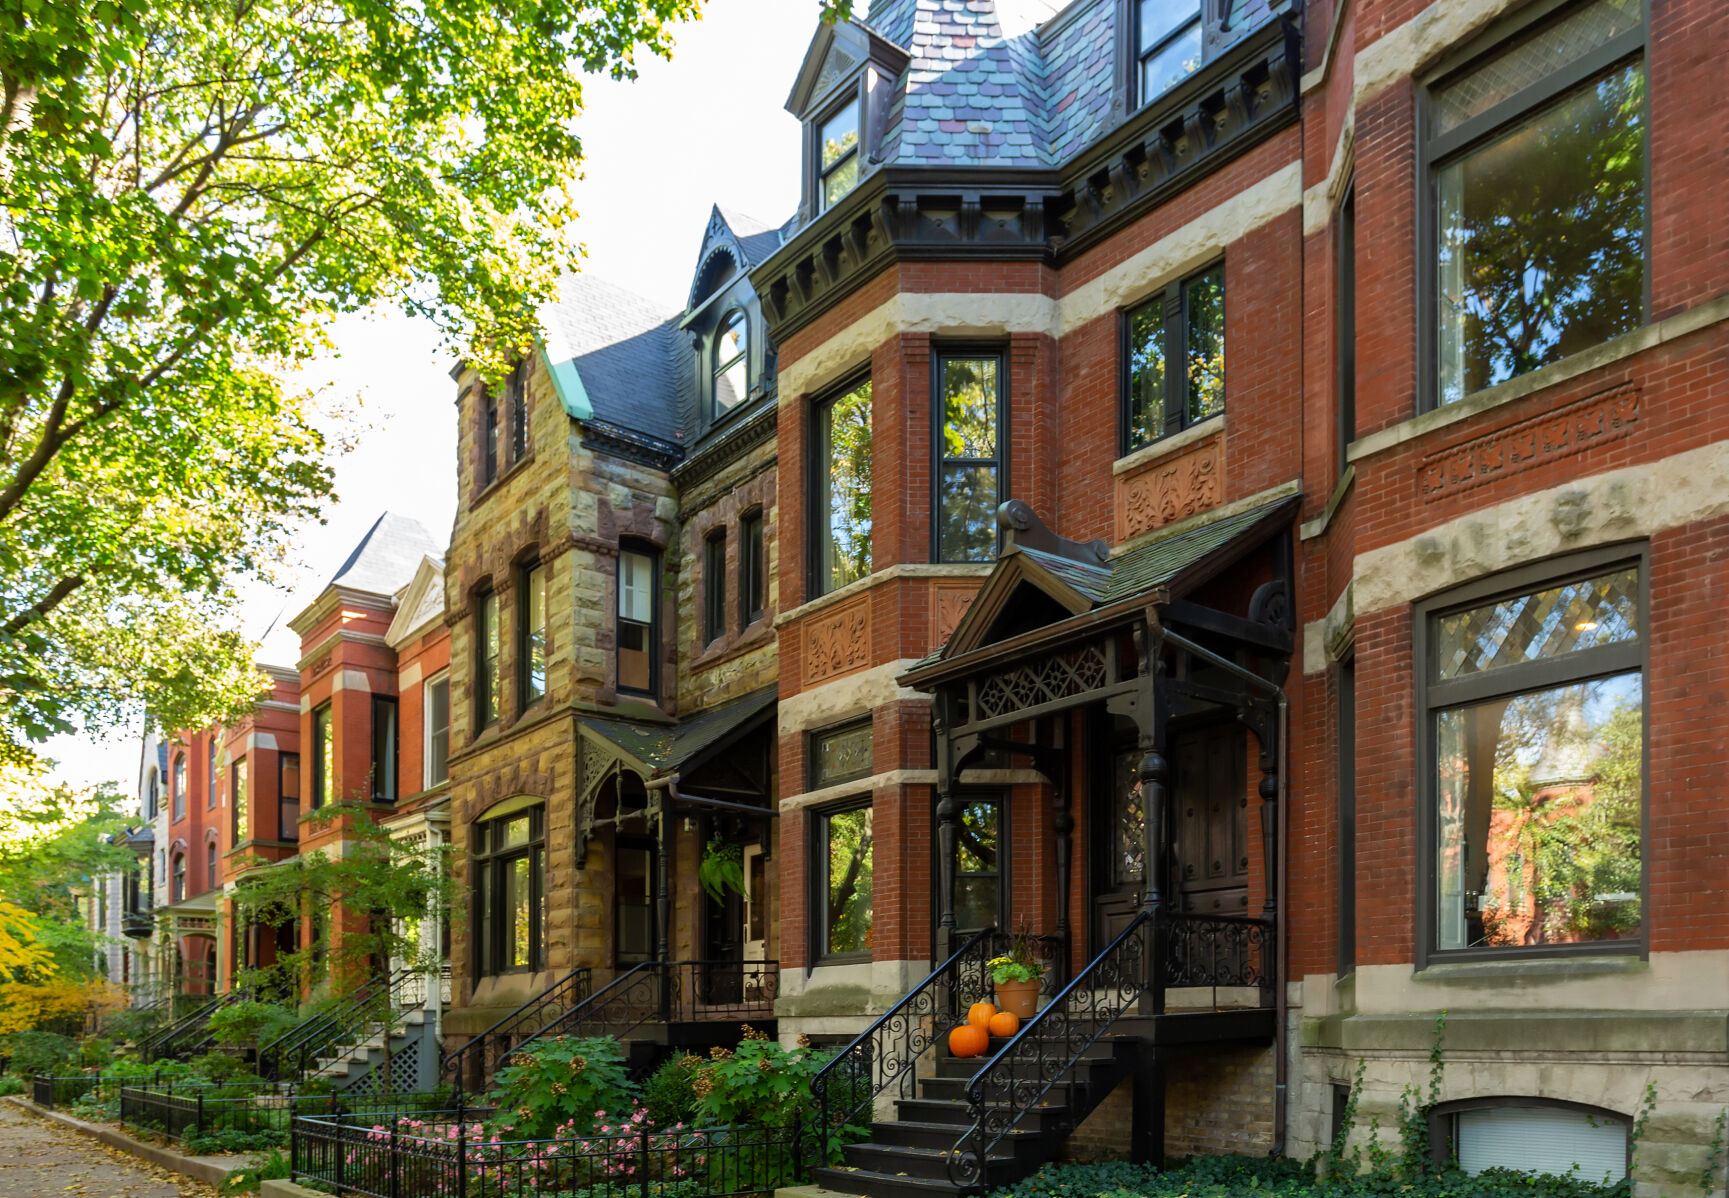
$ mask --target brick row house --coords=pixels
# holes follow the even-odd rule
[[[803,62],[784,64],[804,145],[797,213],[778,228],[714,208],[678,312],[586,275],[566,279],[533,352],[495,384],[457,367],[458,511],[449,546],[360,597],[337,585],[299,617],[298,746],[310,756],[328,710],[343,778],[365,777],[381,699],[399,697],[398,735],[444,720],[449,802],[426,803],[425,834],[448,835],[460,899],[448,922],[447,1076],[473,1086],[527,1035],[617,1031],[645,1063],[670,1047],[726,1043],[747,1020],[782,1038],[842,1045],[875,1090],[871,1138],[820,1180],[845,1193],[971,1192],[1053,1157],[1313,1152],[1333,1140],[1360,1067],[1358,1126],[1391,1128],[1445,1018],[1433,1145],[1474,1172],[1497,1164],[1626,1177],[1642,1110],[1641,1192],[1696,1190],[1729,1074],[1729,935],[1722,876],[1729,816],[1712,795],[1729,673],[1702,609],[1727,568],[1729,423],[1710,402],[1725,393],[1729,266],[1724,149],[1699,117],[1728,24],[1701,0],[1072,0],[878,0],[863,17],[818,26]],[[936,1017],[1018,931],[1043,967],[1041,1014],[974,1082],[929,1050]],[[448,665],[439,715],[408,700]],[[156,839],[195,847],[209,832],[189,816]],[[199,810],[197,737],[164,762],[184,761]]]

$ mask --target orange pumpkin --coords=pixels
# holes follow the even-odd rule
[[[1020,1020],[1013,1012],[1004,1011],[994,1015],[989,1021],[988,1030],[991,1035],[1005,1038],[1014,1036],[1020,1028]]]
[[[951,1031],[948,1042],[951,1054],[957,1057],[976,1057],[984,1055],[989,1049],[989,1035],[985,1027],[970,1023],[958,1027]]]
[[[987,1002],[977,1002],[970,1006],[967,1018],[968,1024],[982,1029],[987,1028],[992,1018],[996,1016],[998,1012],[996,1007],[992,1004]]]

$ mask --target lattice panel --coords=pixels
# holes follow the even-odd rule
[[[385,1069],[381,1054],[368,1049],[368,1059],[372,1066],[368,1071],[344,1089],[344,1093],[354,1095],[397,1093],[412,1093],[418,1089],[418,1071],[421,1042],[419,1038],[411,1038],[392,1053],[389,1071]]]
[[[1109,679],[1104,650],[1101,646],[1088,646],[1078,650],[1049,656],[987,676],[980,685],[978,693],[979,714],[985,718],[1009,714],[1045,703],[1086,693],[1104,686]]]
[[[1639,636],[1638,573],[1632,568],[1512,598],[1445,616],[1438,621],[1436,659],[1440,678],[1449,679],[1600,646],[1635,640]]]

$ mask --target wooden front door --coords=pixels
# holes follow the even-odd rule
[[[1248,875],[1248,802],[1244,780],[1244,730],[1236,724],[1217,724],[1172,737],[1172,758],[1174,781],[1172,824],[1176,867],[1175,887],[1179,910],[1194,914],[1239,915],[1247,913]]]

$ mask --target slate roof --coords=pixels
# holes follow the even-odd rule
[[[770,685],[674,725],[647,724],[597,717],[584,717],[581,722],[659,776],[676,771],[708,749],[715,746],[776,704],[777,688]]]
[[[767,259],[782,243],[784,230],[790,225],[790,221],[777,226],[717,204],[716,209],[733,233],[748,260],[742,264],[744,270],[749,270]]]
[[[911,59],[891,95],[880,155],[883,165],[949,165],[984,169],[1059,167],[1108,130],[1113,97],[1116,38],[1115,0],[1076,0],[1064,6],[1055,0],[879,0],[860,23],[907,52]],[[1210,32],[1209,56],[1264,24],[1286,0],[1232,0],[1228,19]]]
[[[412,576],[424,556],[442,557],[443,547],[422,524],[409,517],[386,511],[379,518],[338,569],[327,586],[337,586],[389,596],[395,594]]]
[[[543,345],[551,365],[573,364],[591,411],[572,411],[573,417],[586,415],[669,441],[677,441],[679,401],[682,389],[692,385],[687,354],[679,353],[678,312],[597,277],[577,272],[560,280],[558,299],[542,308]]]

